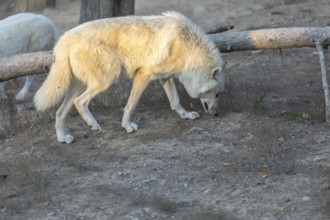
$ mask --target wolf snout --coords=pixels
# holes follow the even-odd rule
[[[212,115],[217,117],[218,115],[219,117],[219,111],[217,110],[214,111],[209,113]]]
[[[219,111],[217,110],[212,110],[214,111],[210,110],[206,112],[209,114],[215,116],[219,116]]]
[[[204,101],[203,105],[205,112],[214,116],[219,116],[219,107],[215,105],[211,105],[205,102]]]

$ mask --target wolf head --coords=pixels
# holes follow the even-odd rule
[[[179,78],[180,82],[183,84],[189,95],[193,98],[199,98],[204,108],[205,112],[209,113],[209,114],[217,116],[219,113],[219,109],[220,93],[224,91],[225,83],[225,78],[224,69],[225,61],[218,66],[211,68],[202,68],[198,70],[193,71],[182,74]]]
[[[205,90],[201,90],[199,94],[198,93],[198,97],[202,103],[203,106],[205,111],[206,112],[213,115],[217,116],[219,112],[219,109],[220,93],[224,91],[224,75],[222,72],[222,68],[220,67],[216,67],[212,70],[213,80],[212,78],[208,85],[206,85]]]
[[[176,49],[180,52],[179,59],[183,64],[179,77],[179,81],[183,84],[189,95],[193,98],[199,98],[203,105],[205,111],[210,114],[215,115],[219,114],[219,93],[224,90],[224,81],[225,79],[223,70],[225,62],[224,63],[218,49],[212,40],[196,25],[183,15],[171,12],[163,15],[176,19],[181,23],[178,32],[180,36],[176,41],[177,45],[180,45],[180,49]]]

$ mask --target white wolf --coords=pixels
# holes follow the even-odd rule
[[[40,15],[29,13],[21,13],[14,15],[10,16],[0,21],[0,57],[4,57],[22,53],[49,50],[53,48],[58,37],[58,33],[54,25],[47,17]],[[33,76],[27,76],[24,86],[16,96],[15,98],[18,100],[24,100],[27,94],[33,80]],[[5,98],[4,90],[5,86],[5,82],[0,83],[0,98]]]
[[[205,111],[214,115],[218,114],[219,108],[218,94],[224,89],[224,74],[222,70],[222,59],[216,47],[200,29],[186,17],[176,12],[167,12],[157,16],[134,16],[96,20],[81,25],[65,33],[59,40],[54,49],[55,60],[47,78],[35,95],[34,100],[37,110],[45,110],[57,104],[64,97],[62,104],[56,113],[56,121],[55,125],[58,142],[72,143],[75,139],[72,135],[65,133],[64,121],[73,104],[92,130],[101,131],[100,126],[88,110],[88,105],[92,98],[109,87],[121,72],[125,72],[130,78],[134,78],[130,96],[124,111],[122,126],[129,132],[137,131],[138,127],[131,119],[131,115],[137,104],[143,91],[152,80],[159,79],[162,84],[169,99],[170,105],[183,119],[195,119],[199,117],[198,112],[188,112],[181,106],[173,77],[178,78],[192,98],[198,98],[202,101]]]

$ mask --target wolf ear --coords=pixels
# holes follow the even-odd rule
[[[221,67],[220,67],[216,67],[212,69],[212,75],[213,79],[218,80],[219,78],[220,73],[221,75],[222,69]]]

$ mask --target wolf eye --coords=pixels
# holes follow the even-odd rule
[[[216,95],[216,98],[218,98],[220,94],[218,92]]]

